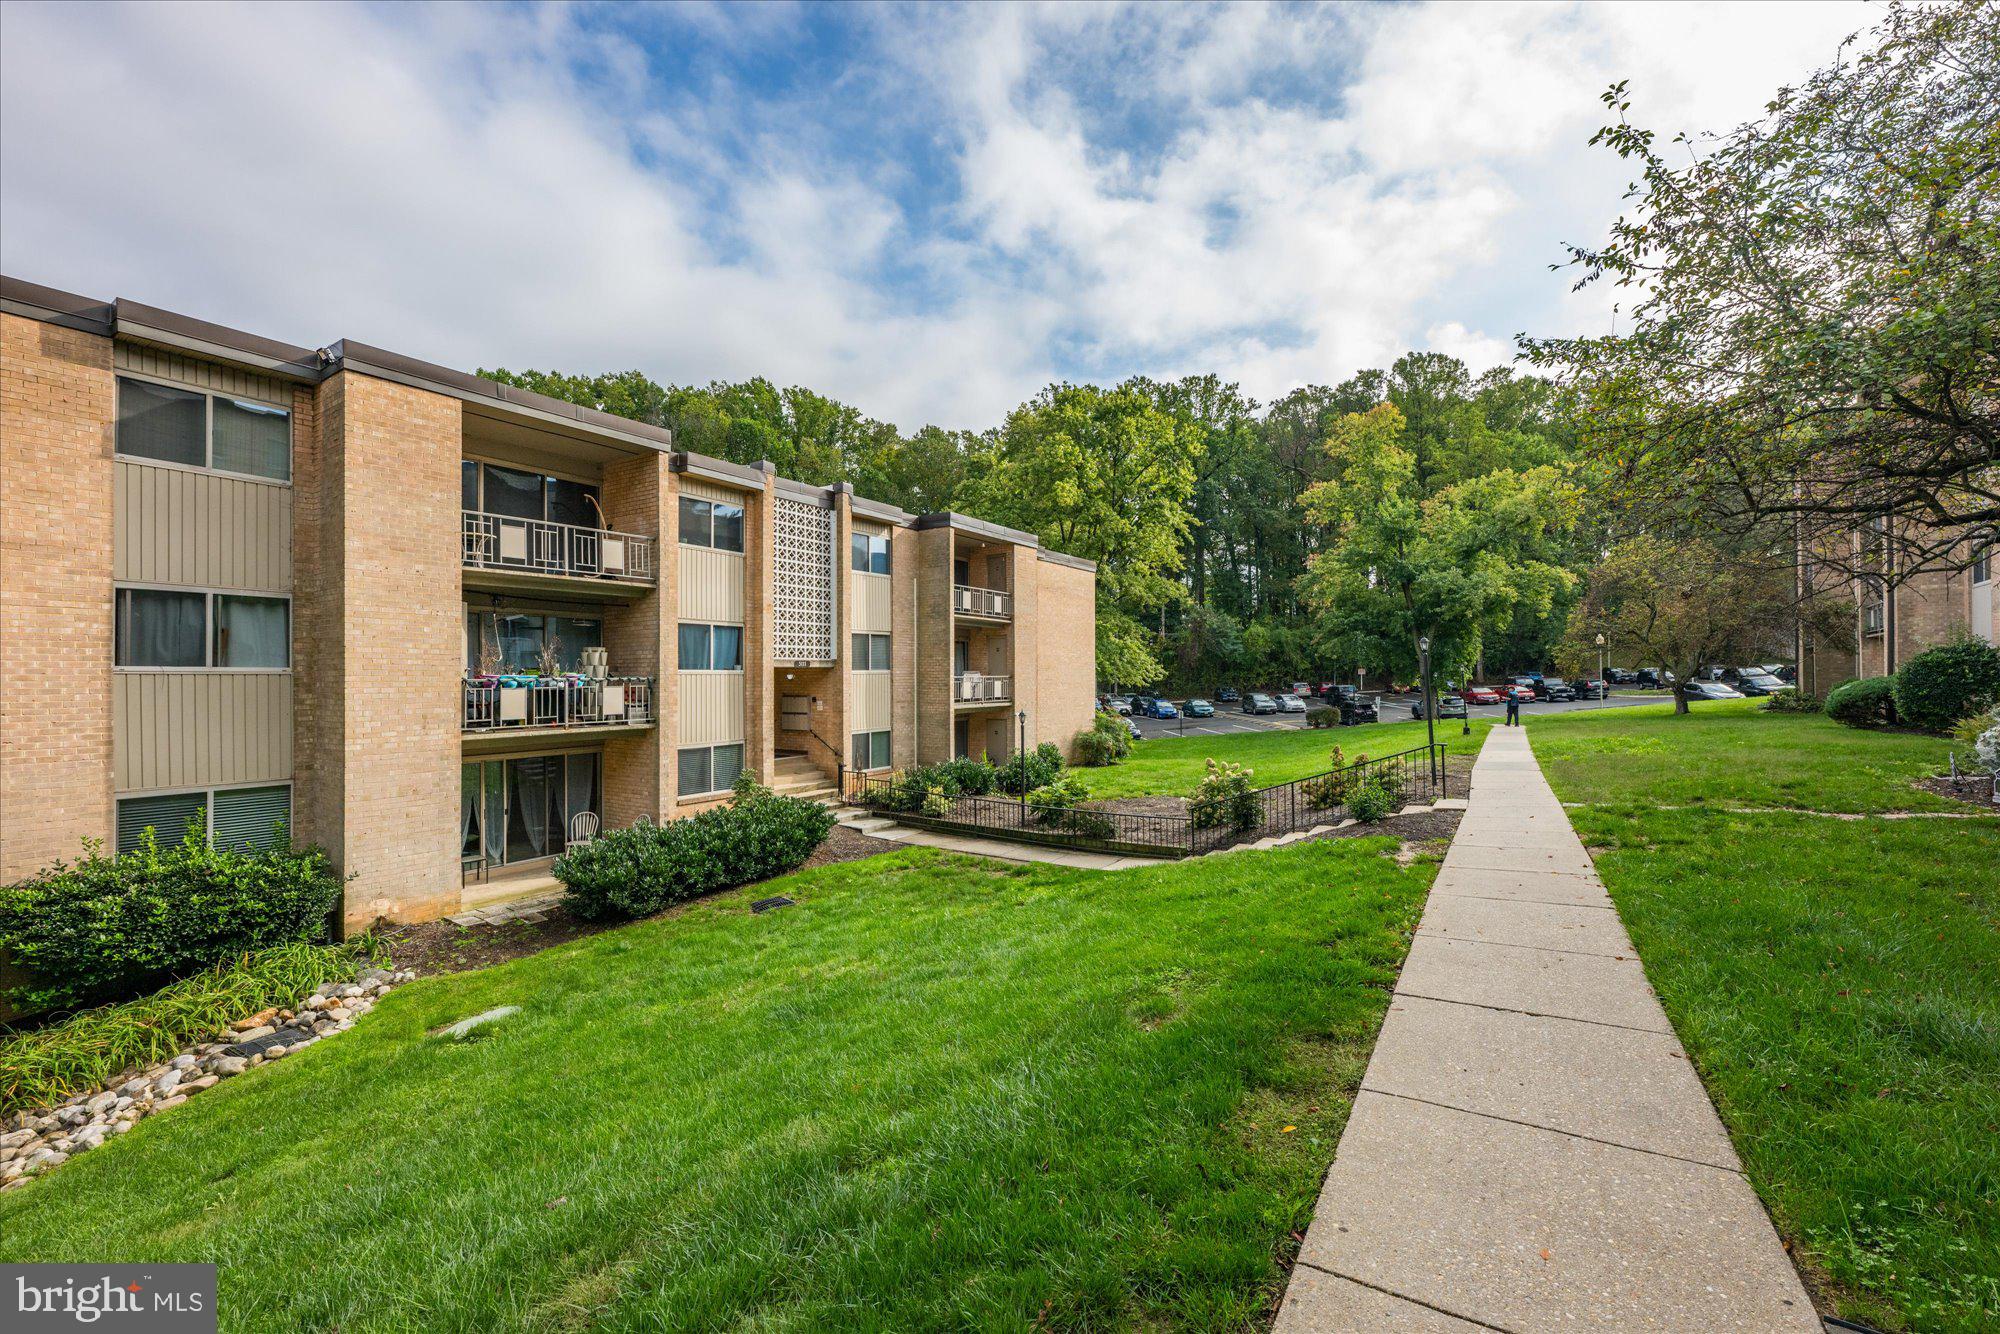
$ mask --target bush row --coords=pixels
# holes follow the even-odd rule
[[[2000,701],[2000,650],[1980,639],[1963,636],[1914,655],[1895,675],[1846,682],[1829,692],[1824,711],[1843,724],[1860,727],[1901,724],[1936,733],[1947,733],[1964,718],[1978,715]]]
[[[163,845],[147,829],[138,847],[122,855],[107,856],[99,843],[87,842],[82,860],[57,864],[30,879],[0,889],[0,947],[29,980],[10,990],[8,1000],[25,1013],[70,1009],[136,994],[236,955],[282,944],[325,941],[342,887],[323,851],[280,846],[256,852],[211,847],[195,823],[180,841]]]
[[[1073,741],[1079,764],[1091,767],[1104,767],[1116,764],[1130,756],[1132,743],[1126,720],[1113,714],[1099,713],[1094,716],[1092,727],[1078,733]]]
[[[292,944],[242,954],[139,999],[83,1011],[59,1023],[0,1039],[0,1116],[21,1108],[45,1107],[106,1083],[120,1071],[161,1061],[201,1042],[220,1037],[234,1024],[267,1008],[295,1006],[325,982],[352,981],[358,968],[375,953],[371,941],[363,939],[336,946]]]
[[[814,802],[777,796],[746,775],[738,782],[733,803],[661,825],[643,822],[614,831],[564,853],[553,866],[554,874],[565,885],[567,906],[579,919],[594,920],[643,917],[680,902],[791,871],[803,863],[826,837],[834,821],[831,811]]]

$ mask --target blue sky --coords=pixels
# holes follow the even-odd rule
[[[123,296],[309,345],[350,337],[460,367],[636,368],[673,383],[766,376],[827,391],[898,425],[989,426],[1048,381],[1217,371],[1266,401],[1303,382],[1334,382],[1413,347],[1450,351],[1481,369],[1508,359],[1513,335],[1615,328],[1612,292],[1569,293],[1560,245],[1601,237],[1628,173],[1588,141],[1608,82],[1630,78],[1639,118],[1666,131],[1725,129],[1834,53],[1874,12],[1862,3],[1308,6],[1046,5],[45,5],[0,7],[0,266],[13,275],[102,297]]]

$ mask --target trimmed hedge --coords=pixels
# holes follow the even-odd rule
[[[86,842],[82,861],[56,864],[31,879],[0,889],[0,946],[30,980],[10,990],[9,1000],[25,1013],[70,1009],[134,995],[237,955],[282,944],[324,942],[342,887],[323,851],[282,846],[258,852],[213,848],[193,822],[182,841],[162,847],[148,828],[137,849],[110,857],[94,841]]]
[[[21,1108],[47,1107],[85,1090],[102,1086],[120,1071],[166,1059],[195,1044],[220,1037],[232,1024],[268,1008],[295,1006],[323,983],[352,981],[362,964],[377,956],[373,943],[366,938],[335,946],[288,944],[234,958],[147,996],[124,1003],[87,1010],[56,1024],[0,1039],[0,1116]]]
[[[1839,723],[1854,727],[1866,727],[1894,723],[1896,719],[1893,677],[1874,677],[1846,682],[1833,688],[1825,699],[1824,712]]]
[[[1080,764],[1089,767],[1104,767],[1117,764],[1130,755],[1132,744],[1130,733],[1125,720],[1115,715],[1100,713],[1095,716],[1091,727],[1077,733],[1073,743]]]
[[[1822,702],[1815,696],[1800,692],[1796,687],[1788,687],[1771,694],[1760,707],[1761,711],[1780,713],[1808,714],[1821,712]]]
[[[753,784],[739,784],[734,803],[660,825],[644,822],[606,834],[559,857],[552,870],[566,888],[565,905],[582,920],[644,917],[680,902],[788,872],[802,865],[828,834],[835,820],[830,811],[814,802],[777,796]]]
[[[995,766],[998,789],[1010,795],[1020,795],[1048,785],[1063,771],[1063,760],[1060,750],[1053,742],[1043,742],[1025,756],[1008,757]]]
[[[1898,715],[1905,724],[1936,733],[1948,732],[1959,720],[2000,699],[2000,650],[1979,639],[1963,636],[1917,654],[1901,667],[1894,679],[1893,700]]]

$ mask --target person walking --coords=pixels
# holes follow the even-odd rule
[[[1510,726],[1519,725],[1520,700],[1511,690],[1507,696],[1505,708],[1505,725]]]

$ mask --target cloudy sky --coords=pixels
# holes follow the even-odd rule
[[[1629,77],[1638,119],[1662,129],[1723,130],[1834,53],[1840,37],[1874,20],[1866,4],[1414,4],[1394,6],[651,6],[39,5],[0,5],[0,266],[10,275],[103,298],[121,296],[309,346],[349,337],[458,367],[634,368],[680,384],[762,375],[823,390],[900,425],[988,426],[1047,381],[1217,371],[1266,401],[1301,382],[1333,382],[1412,347],[1455,352],[1479,369],[1508,359],[1513,335],[1610,329],[1612,293],[1569,294],[1560,244],[1599,239],[1629,175],[1606,150],[1587,148],[1606,84]]]

